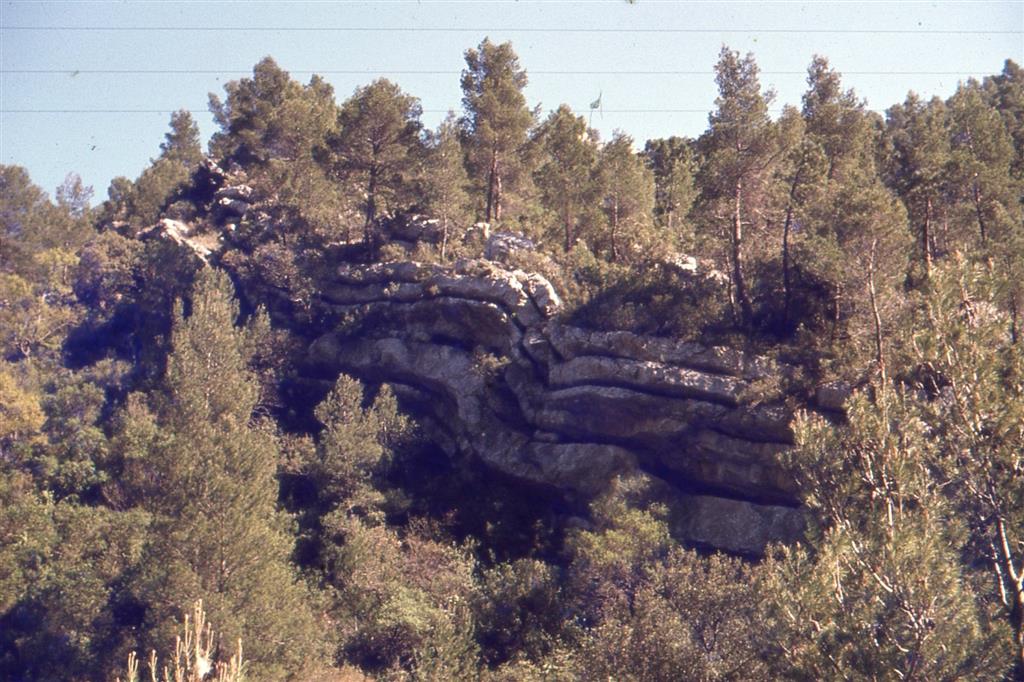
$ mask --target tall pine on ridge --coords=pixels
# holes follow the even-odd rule
[[[467,67],[462,74],[463,104],[467,113],[462,119],[470,164],[486,198],[484,217],[487,222],[500,222],[507,195],[517,177],[522,161],[523,148],[527,141],[527,133],[534,121],[534,115],[527,106],[523,91],[527,84],[527,76],[509,42],[496,45],[486,38],[477,49],[468,49],[465,55]]]
[[[767,109],[774,96],[773,91],[762,92],[758,76],[759,70],[752,54],[743,57],[723,45],[715,70],[719,93],[716,99],[716,110],[709,115],[709,128],[700,141],[705,160],[702,176],[704,202],[714,229],[724,232],[728,246],[728,260],[732,288],[731,293],[739,306],[739,320],[742,326],[749,327],[753,321],[752,295],[746,267],[746,233],[753,225],[757,206],[764,199],[767,171],[774,158],[775,144],[772,122]]]

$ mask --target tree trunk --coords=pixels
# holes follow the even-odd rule
[[[569,252],[571,249],[573,244],[572,223],[571,205],[567,202],[565,209],[564,216],[565,252]]]
[[[611,256],[612,262],[617,262],[618,260],[617,235],[619,227],[619,204],[617,198],[613,200],[613,205],[611,231]]]
[[[997,578],[1001,583],[1002,600],[1008,611],[1008,619],[1013,632],[1014,644],[1014,666],[1010,679],[1024,680],[1024,566],[1018,566],[1013,555],[1012,545],[1004,518],[999,518],[996,522],[996,531],[998,539],[998,550],[994,560],[1002,566],[997,565]]]
[[[1011,673],[1011,679],[1020,680],[1024,680],[1024,597],[1018,592],[1014,611],[1011,615],[1011,624],[1014,634],[1014,653],[1015,659],[1013,671]]]
[[[365,210],[364,235],[364,242],[370,245],[371,237],[371,230],[375,217],[376,211],[375,196],[377,180],[375,171],[371,171],[369,178],[367,189],[367,196]]]
[[[495,184],[494,213],[494,219],[495,223],[500,223],[502,212],[502,179],[499,166],[496,161],[495,168]]]
[[[1016,294],[1012,294],[1010,303],[1011,321],[1010,327],[1011,341],[1015,346],[1018,342],[1020,336],[1019,331],[1019,319],[1018,300]]]
[[[883,384],[886,379],[886,372],[883,351],[883,341],[881,320],[877,302],[877,297],[875,283],[875,261],[877,245],[877,238],[872,240],[869,259],[868,276],[868,284],[869,298],[873,317],[876,357],[876,362]]]
[[[784,308],[784,328],[788,330],[790,322],[792,301],[792,293],[790,267],[790,261],[789,238],[792,222],[797,189],[801,182],[804,168],[804,160],[801,161],[794,175],[790,186],[784,223],[782,252],[783,264]],[[834,160],[830,158],[829,176],[827,180],[831,181],[831,175],[834,169]]]
[[[836,292],[833,298],[833,316],[832,341],[837,338],[839,331],[839,325],[841,318],[841,300],[843,296],[843,288],[840,282],[836,287]]]
[[[497,199],[497,193],[501,190],[496,189],[496,184],[498,180],[498,156],[496,151],[492,151],[491,161],[488,176],[488,187],[486,209],[486,220],[489,224],[494,216]]]
[[[441,261],[446,261],[446,251],[447,247],[449,230],[448,227],[448,216],[447,211],[444,211],[442,221],[442,233],[441,256]]]
[[[743,250],[742,219],[741,213],[742,201],[742,181],[736,181],[734,188],[734,206],[732,224],[733,270],[733,276],[737,298],[741,308],[742,326],[747,327],[751,324],[753,317],[752,308],[744,277],[742,260]]]
[[[926,209],[922,232],[922,245],[924,261],[925,277],[930,279],[932,267],[931,238],[932,200],[930,197],[926,201]]]
[[[791,191],[790,203],[787,207],[784,223],[782,250],[783,272],[784,300],[783,325],[785,329],[789,328],[791,312],[791,301],[792,297],[790,267],[789,237],[792,222],[793,208],[792,200],[793,192]]]
[[[980,234],[981,244],[983,248],[987,245],[987,229],[982,204],[982,200],[979,183],[976,178],[973,187],[973,198],[978,225]]]

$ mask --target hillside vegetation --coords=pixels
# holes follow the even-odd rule
[[[1010,60],[999,75],[963,82],[948,100],[908,97],[881,116],[871,112],[822,56],[810,63],[803,100],[774,118],[753,57],[723,48],[714,72],[720,93],[701,137],[635,141],[622,131],[605,141],[565,104],[545,115],[526,106],[527,73],[510,45],[485,41],[465,53],[461,109],[432,130],[423,127],[419,99],[381,78],[339,101],[324,79],[296,82],[268,56],[209,102],[218,127],[205,151],[190,113],[176,112],[158,154],[137,179],[115,178],[101,202],[72,174],[51,198],[18,166],[0,166],[0,678],[15,680],[149,679],[150,651],[200,679],[207,667],[232,680],[1024,680],[1024,71]],[[730,556],[679,537],[666,491],[650,478],[628,474],[572,497],[501,474],[456,448],[399,385],[324,371],[309,363],[309,345],[327,330],[352,343],[373,333],[374,318],[325,317],[320,301],[338,273],[409,261],[444,268],[486,257],[547,279],[561,300],[557,320],[577,328],[730,348],[792,369],[751,382],[742,400],[790,409],[794,445],[778,455],[807,523],[800,541]],[[505,401],[506,358],[476,346],[471,373]],[[828,414],[803,409],[823,385],[851,397]],[[189,631],[191,657],[173,644]]]

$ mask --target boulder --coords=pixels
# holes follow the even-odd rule
[[[227,197],[222,197],[216,200],[216,214],[219,220],[225,220],[243,218],[250,208],[250,204],[244,200]]]
[[[244,184],[239,184],[222,187],[215,191],[214,198],[218,200],[225,199],[238,201],[249,202],[254,192],[251,186]]]
[[[416,214],[399,214],[381,219],[379,225],[381,231],[387,239],[415,244],[420,242],[433,243],[440,243],[443,237],[442,222],[438,219]]]
[[[518,251],[536,251],[536,244],[524,235],[520,233],[498,231],[490,234],[486,239],[484,251],[484,258],[502,262],[508,262],[509,256]]]
[[[729,552],[747,555],[761,555],[769,542],[793,542],[800,538],[805,529],[806,521],[803,511],[793,507],[755,504],[747,501],[706,495],[681,495],[677,506],[682,512],[674,524],[674,532],[694,543]]]
[[[817,407],[827,410],[838,412],[843,412],[845,401],[850,398],[852,394],[852,388],[849,383],[842,381],[835,381],[817,387],[815,394],[815,403]]]

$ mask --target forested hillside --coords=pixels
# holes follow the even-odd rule
[[[527,73],[511,45],[485,41],[465,52],[461,104],[434,130],[424,128],[418,97],[382,78],[343,98],[318,75],[299,83],[268,57],[209,101],[218,129],[205,147],[190,113],[176,112],[154,159],[138,178],[114,178],[102,202],[72,173],[51,199],[19,166],[0,166],[0,678],[15,680],[149,680],[150,668],[225,680],[1024,680],[1024,71],[1009,59],[1001,73],[962,83],[946,101],[915,96],[874,114],[822,56],[809,64],[804,98],[775,117],[754,58],[723,47],[714,74],[719,94],[703,135],[639,141],[620,131],[605,141],[567,104],[543,113],[526,102]],[[704,535],[685,504],[711,495],[719,514],[757,504],[798,520],[798,532],[747,539]],[[741,473],[723,451],[739,443],[762,458]],[[174,642],[204,614],[214,634],[193,637],[183,655]],[[656,400],[686,403],[663,420]],[[786,415],[770,435],[758,418]],[[551,406],[575,396],[568,419]]]

